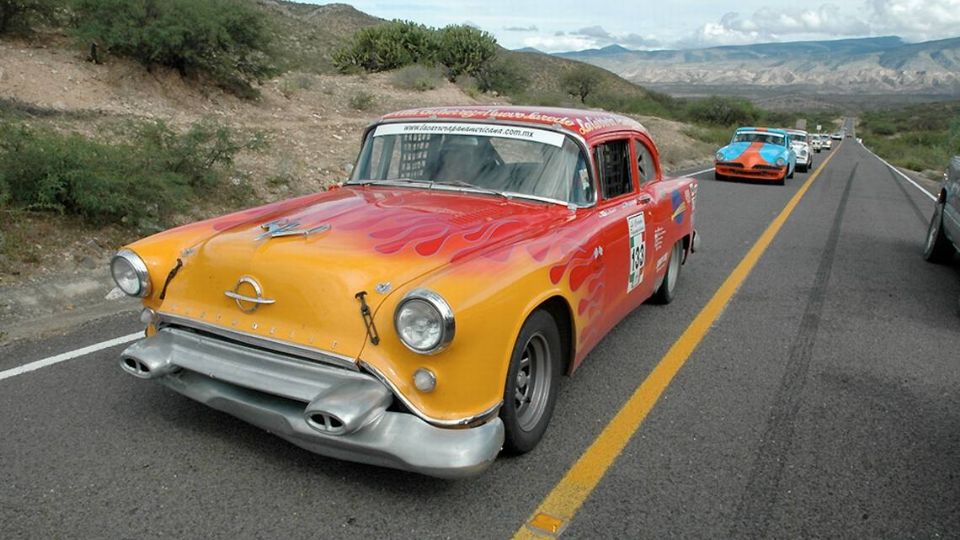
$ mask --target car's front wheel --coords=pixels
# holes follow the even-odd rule
[[[552,315],[541,310],[531,314],[521,329],[511,357],[500,415],[505,427],[504,449],[509,453],[520,454],[532,450],[538,443],[545,432],[554,408],[562,366],[560,332]]]
[[[951,260],[955,251],[954,247],[943,231],[943,213],[945,204],[942,200],[938,200],[929,226],[923,256],[925,260],[935,263],[945,263]]]

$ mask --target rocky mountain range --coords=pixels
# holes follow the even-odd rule
[[[696,95],[708,87],[711,91],[728,86],[757,91],[788,87],[793,91],[804,90],[815,93],[846,94],[916,94],[947,97],[960,97],[960,38],[910,44],[893,36],[885,37],[808,42],[774,43],[739,46],[727,46],[687,50],[633,51],[615,44],[604,48],[562,53],[556,56],[582,61],[605,68],[643,86],[676,94]]]

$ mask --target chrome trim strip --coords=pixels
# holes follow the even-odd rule
[[[273,304],[277,301],[274,299],[258,297],[251,297],[247,296],[231,291],[224,291],[225,296],[230,298],[236,300],[258,304]]]
[[[167,325],[175,325],[211,333],[229,339],[271,351],[284,353],[355,371],[360,371],[354,358],[315,348],[308,347],[250,334],[241,331],[233,330],[186,318],[160,313],[159,317],[158,328]]]
[[[454,313],[449,305],[441,295],[429,289],[423,288],[416,288],[406,294],[397,305],[394,315],[394,326],[400,340],[409,350],[418,354],[429,355],[437,354],[447,348],[454,338],[456,329]],[[426,302],[436,310],[441,317],[443,325],[443,332],[437,344],[431,348],[422,350],[414,348],[403,339],[399,326],[399,314],[405,303],[412,300],[421,300]]]
[[[367,371],[389,388],[395,397],[403,403],[403,405],[421,419],[435,426],[448,428],[465,427],[471,427],[485,423],[495,417],[498,413],[503,401],[500,401],[490,408],[478,414],[460,419],[448,420],[435,418],[425,414],[406,398],[392,382],[376,368],[363,360],[358,360],[360,367]]]

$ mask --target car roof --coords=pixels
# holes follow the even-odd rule
[[[603,111],[593,111],[568,108],[505,106],[455,106],[451,107],[431,107],[403,110],[390,113],[380,118],[378,122],[394,122],[407,120],[430,121],[460,121],[526,124],[537,127],[546,127],[580,136],[588,142],[610,133],[626,131],[640,132],[650,138],[649,133],[643,125],[629,117]]]
[[[740,127],[736,129],[736,132],[748,132],[752,131],[757,132],[767,132],[778,135],[784,136],[788,135],[786,131],[782,129],[761,127]]]

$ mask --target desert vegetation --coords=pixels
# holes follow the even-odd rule
[[[897,109],[872,111],[862,114],[857,133],[869,148],[892,163],[916,171],[929,171],[935,179],[946,166],[951,156],[960,154],[960,101],[918,105]]]

